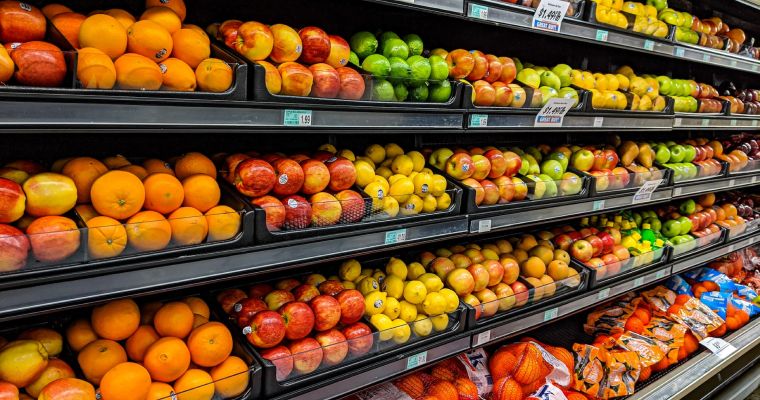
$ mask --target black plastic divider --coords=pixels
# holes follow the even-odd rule
[[[671,249],[669,261],[673,261],[683,259],[695,254],[722,246],[723,244],[727,243],[728,230],[720,226],[720,231],[700,238],[696,238],[691,242],[694,242],[694,248],[686,251],[682,251],[676,255],[676,252],[680,250],[674,246],[681,246],[684,244],[671,246]]]
[[[588,266],[576,259],[571,257],[571,261],[570,265],[587,271],[589,276],[588,283],[589,289],[595,289],[603,286],[628,280],[633,276],[642,275],[648,272],[659,269],[669,261],[672,249],[666,246],[659,249],[651,251],[653,252],[641,254],[637,257],[632,257],[626,260],[620,262],[619,271],[613,275],[600,276],[598,270]],[[648,257],[648,255],[652,255],[652,261],[648,263],[644,263],[640,265],[636,265],[636,259],[640,257]],[[604,266],[609,268],[609,264]]]
[[[677,117],[694,117],[699,118],[719,116],[730,116],[730,103],[728,100],[718,99],[712,99],[721,103],[721,108],[720,112],[716,113],[692,112],[694,113],[686,112],[676,112],[673,114]],[[702,99],[696,97],[697,105],[697,109],[699,109],[701,105]],[[739,115],[745,115],[744,113]]]

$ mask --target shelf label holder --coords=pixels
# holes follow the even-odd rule
[[[424,365],[427,361],[427,351],[423,351],[423,352],[413,355],[407,358],[407,364],[406,368],[407,370],[419,367],[419,366]]]
[[[597,296],[597,300],[603,300],[609,297],[610,293],[610,288],[605,288],[598,292]]]
[[[651,51],[653,51],[654,50],[655,42],[651,40],[647,39],[644,42],[643,48],[646,50]]]
[[[733,345],[720,338],[708,337],[699,342],[719,358],[724,359],[737,350]]]
[[[312,110],[284,110],[283,123],[284,126],[312,126]]]
[[[569,6],[569,2],[558,0],[542,0],[536,9],[530,26],[535,29],[553,32],[560,32],[562,22]]]
[[[470,126],[473,127],[487,127],[488,125],[488,115],[486,114],[471,114],[470,119]]]
[[[487,330],[476,335],[474,341],[473,346],[478,346],[489,342],[491,338],[491,331]]]
[[[559,98],[551,98],[535,117],[534,127],[561,127],[563,122],[564,117],[571,108],[573,107],[574,99]]]
[[[485,6],[477,4],[471,4],[469,15],[471,17],[479,19],[486,20],[488,19],[488,14],[489,8]]]
[[[596,41],[607,42],[609,33],[605,30],[599,29],[596,30],[595,39]]]
[[[407,229],[403,228],[405,229],[400,229],[392,231],[385,232],[385,239],[384,244],[388,245],[390,244],[394,244],[403,242],[407,240]]]
[[[552,320],[558,317],[558,307],[557,307],[544,311],[543,318],[544,322]]]
[[[489,220],[482,220],[478,221],[478,228],[477,232],[480,233],[490,232],[492,227],[492,220],[488,219]]]

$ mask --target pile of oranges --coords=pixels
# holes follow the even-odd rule
[[[103,400],[174,398],[172,394],[179,394],[179,398],[206,400],[239,396],[245,391],[249,383],[248,365],[239,357],[232,355],[233,341],[230,331],[221,322],[209,322],[210,311],[206,303],[198,297],[189,297],[182,300],[164,303],[147,303],[140,309],[132,299],[116,300],[93,309],[90,319],[78,319],[67,328],[65,336],[70,346],[77,354],[76,359],[87,381],[99,388]]]
[[[113,9],[92,12],[88,17],[59,4],[51,4],[44,7],[43,11],[53,24],[78,51],[77,78],[85,88],[98,89],[110,89],[117,87],[122,89],[223,92],[231,87],[233,79],[233,70],[225,61],[211,57],[210,41],[205,31],[196,25],[182,23],[186,16],[186,7],[183,0],[146,0],[146,9],[139,18],[122,9]]]

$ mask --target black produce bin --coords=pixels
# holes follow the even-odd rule
[[[609,265],[605,265],[608,269],[607,274],[601,275],[597,269],[589,267],[575,258],[571,258],[571,264],[578,268],[588,271],[589,275],[589,288],[592,289],[615,282],[623,281],[630,277],[643,274],[647,272],[655,270],[663,266],[669,261],[671,248],[665,246],[661,248],[620,262],[616,272],[609,272]]]
[[[578,171],[571,167],[569,170],[581,176],[586,176],[591,181],[589,185],[589,197],[606,196],[611,195],[618,196],[636,193],[646,181],[652,180],[659,178],[661,181],[656,190],[666,187],[672,186],[671,177],[673,171],[667,168],[661,168],[658,170],[645,173],[643,172],[628,172],[629,183],[625,187],[619,188],[608,188],[601,190],[597,190],[597,177],[587,172]],[[623,167],[619,163],[618,167]]]
[[[668,34],[664,37],[657,37],[645,34],[646,33],[636,32],[631,29],[623,29],[615,26],[600,22],[596,18],[596,12],[598,4],[594,1],[591,1],[586,8],[585,20],[602,27],[630,35],[634,35],[643,38],[668,42],[675,42],[675,26],[667,24],[668,28]],[[621,10],[619,12],[625,16],[628,22],[628,27],[630,27],[634,24],[636,15],[630,14]]]
[[[696,238],[692,241],[680,244],[668,246],[672,248],[669,261],[678,260],[696,253],[702,252],[723,245],[727,240],[729,231],[721,226],[719,231],[705,236]]]

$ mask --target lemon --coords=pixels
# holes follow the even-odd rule
[[[387,179],[387,178],[377,175],[375,177],[375,181],[381,184],[382,188],[383,188],[385,193],[388,194],[390,190],[390,185]]]
[[[414,171],[412,172],[408,175],[408,178],[412,179],[413,183],[414,182],[414,178],[420,173],[416,171]]]
[[[353,282],[357,287],[357,291],[358,290],[358,286],[361,281],[369,275],[366,275],[363,273],[357,277]]]
[[[415,215],[420,213],[423,209],[424,203],[422,199],[418,196],[413,194],[409,196],[408,200],[400,204],[400,213],[403,215]]]
[[[630,83],[629,78],[626,76],[621,74],[617,74],[615,75],[618,81],[618,90],[620,90],[627,91],[629,87]]]
[[[615,108],[619,110],[623,110],[626,108],[627,104],[627,98],[623,93],[619,91],[614,91],[617,95],[617,104],[616,102]]]
[[[429,168],[425,167],[420,171],[418,172],[425,173],[432,175],[434,174],[432,170]]]
[[[426,294],[425,299],[422,304],[426,315],[432,316],[439,315],[444,313],[447,306],[447,301],[444,296],[436,292]]]
[[[352,281],[356,279],[361,273],[361,264],[355,259],[351,259],[343,262],[340,267],[338,274],[341,280],[348,281]]]
[[[348,290],[349,289],[356,289],[356,286],[354,282],[350,281],[342,281],[342,286],[343,284],[344,289]]]
[[[423,197],[423,201],[422,212],[425,213],[431,213],[437,210],[438,204],[436,197],[431,194],[429,194]]]
[[[387,294],[384,292],[375,291],[365,295],[365,315],[373,316],[374,315],[383,313],[385,309],[386,305]]]
[[[413,262],[408,265],[408,268],[407,279],[413,280],[418,279],[418,277],[426,273],[426,271],[423,265],[418,262]]]
[[[428,293],[439,292],[444,286],[444,285],[441,279],[438,275],[431,273],[425,273],[417,278],[415,278],[424,284]]]
[[[369,157],[365,156],[357,156],[356,159],[356,161],[363,161],[367,163],[372,166],[373,172],[376,166],[375,165],[375,164]]]
[[[394,198],[389,196],[384,199],[382,207],[378,210],[381,210],[390,217],[392,218],[397,216],[399,212],[400,207],[398,201]]]
[[[398,318],[400,313],[400,303],[396,298],[392,297],[387,297],[385,304],[385,309],[383,312],[383,314],[387,315],[389,318],[394,319]]]
[[[442,195],[436,198],[437,204],[436,206],[437,210],[445,210],[449,208],[451,204],[451,198],[448,193],[443,193]]]
[[[356,170],[356,183],[358,186],[363,188],[374,181],[375,176],[375,172],[374,167],[367,162],[362,160],[358,160],[354,162],[354,166]]]
[[[427,295],[427,290],[425,286],[421,281],[414,280],[407,282],[405,287],[403,295],[405,300],[413,304],[421,304],[425,299]]]
[[[411,151],[406,153],[407,156],[412,160],[413,164],[413,170],[419,172],[420,172],[424,169],[425,163],[425,158],[420,152],[416,151]]]
[[[459,298],[456,293],[452,290],[447,288],[443,288],[439,292],[444,298],[446,302],[446,306],[444,312],[449,313],[454,312],[458,308],[459,304]]]
[[[404,177],[397,180],[393,183],[390,186],[389,194],[396,199],[400,203],[405,203],[414,192],[414,185],[412,181],[406,177]]]
[[[607,78],[604,74],[598,73],[594,73],[593,76],[595,84],[595,89],[602,91],[607,90],[608,90],[608,85]]]
[[[605,76],[607,84],[607,90],[617,91],[619,88],[619,82],[616,75],[612,74],[605,74]]]
[[[372,205],[373,209],[381,209],[383,205],[383,202],[386,197],[387,191],[380,182],[375,181],[370,183],[364,188],[364,192],[372,199]]]
[[[407,322],[400,319],[395,319],[392,321],[393,331],[393,339],[395,343],[400,344],[406,343],[409,339],[411,335],[411,329]]]
[[[433,174],[431,178],[432,183],[430,189],[432,195],[438,197],[444,194],[447,186],[447,182],[444,176],[437,174]]]
[[[417,173],[413,178],[414,190],[414,194],[423,197],[431,193],[433,178],[431,175],[423,173]]]
[[[362,268],[361,275],[368,276],[372,276],[373,272],[374,274],[374,269],[370,268]]]
[[[378,269],[376,269],[373,273],[372,277],[376,279],[382,288],[383,283],[386,278],[386,274],[382,271]]]
[[[385,278],[383,285],[385,291],[390,297],[399,298],[403,297],[403,291],[404,285],[403,280],[398,277],[399,276],[391,275]]]
[[[404,300],[399,302],[399,307],[400,311],[398,317],[403,320],[407,322],[411,322],[416,319],[418,314],[416,305],[410,303]]]
[[[401,179],[408,178],[408,176],[400,174],[394,174],[388,178],[388,181],[391,186],[395,183]]]
[[[604,107],[605,99],[601,91],[600,91],[596,89],[590,89],[590,91],[592,95],[592,107],[596,109],[601,109]]]
[[[390,178],[393,174],[393,173],[388,167],[382,166],[378,168],[375,171],[376,176],[378,176],[382,177],[386,179]]]
[[[370,293],[379,291],[380,286],[376,278],[369,276],[361,280],[358,284],[358,290],[366,297]]]
[[[371,144],[365,151],[365,155],[371,159],[376,165],[382,162],[386,159],[386,151],[384,147],[378,144]]]
[[[449,318],[447,314],[442,314],[436,316],[430,317],[433,326],[435,330],[439,332],[447,329],[449,322]]]
[[[414,166],[412,159],[408,156],[402,154],[394,157],[391,165],[391,169],[394,173],[399,174],[406,176],[412,173]]]
[[[354,153],[349,149],[341,149],[337,154],[337,156],[340,156],[345,158],[353,162],[356,161],[356,157]]]
[[[384,146],[384,149],[386,154],[386,158],[392,159],[397,156],[399,155],[403,155],[404,153],[403,149],[397,144],[395,143],[389,143]]]
[[[393,325],[392,321],[387,315],[383,314],[377,314],[370,317],[370,322],[379,332],[379,336],[380,340],[385,341],[392,339],[393,335],[393,331],[392,329]]]
[[[334,154],[338,151],[337,150],[334,145],[327,143],[319,146],[318,150],[321,150],[329,152],[333,154]]]
[[[427,317],[422,315],[418,315],[415,320],[413,325],[415,334],[422,337],[428,336],[432,332],[433,326],[431,319]]]

